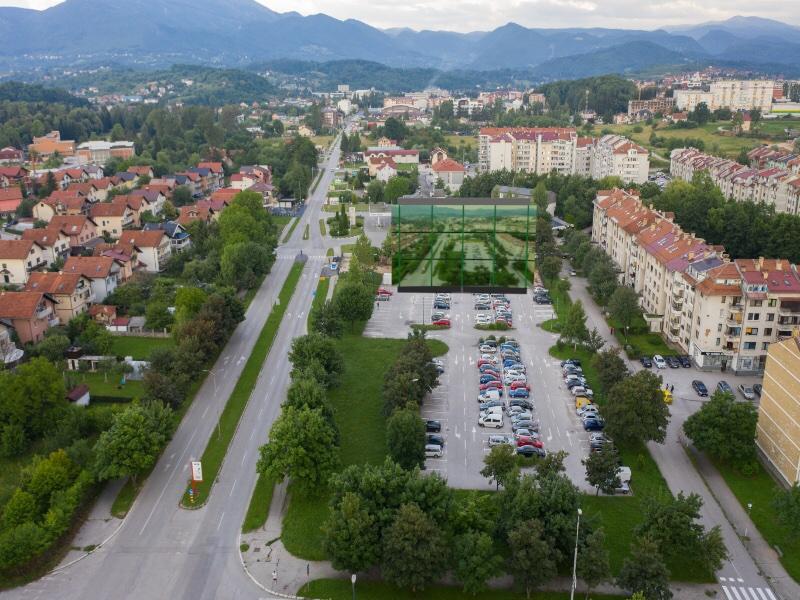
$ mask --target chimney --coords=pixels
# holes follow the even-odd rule
[[[781,271],[783,270],[782,260],[781,259],[777,259],[775,263],[775,266],[776,270]]]
[[[759,270],[762,269],[764,261],[764,257],[762,255],[760,258],[759,256],[757,263],[757,267]]]

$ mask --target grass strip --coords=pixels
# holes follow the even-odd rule
[[[242,527],[242,532],[247,533],[263,527],[267,520],[275,486],[275,480],[272,478],[263,474],[259,474]]]
[[[298,218],[294,218],[294,219],[291,225],[284,236],[282,240],[282,243],[286,243],[291,237],[293,233],[299,222],[299,216]]]
[[[333,257],[334,252],[333,249],[334,248],[328,248],[326,252],[326,256],[329,257]]]
[[[324,236],[326,235],[326,229],[325,220],[323,219],[319,219],[319,223],[320,231],[321,235]]]
[[[131,356],[136,360],[147,360],[154,349],[157,348],[174,347],[175,343],[173,336],[165,337],[127,336],[114,335],[112,339],[112,344],[111,353],[115,356]]]
[[[201,459],[203,467],[204,481],[197,485],[194,503],[189,502],[188,485],[181,502],[182,506],[188,508],[201,506],[207,501],[211,488],[221,466],[228,448],[257,380],[259,372],[276,336],[284,314],[302,273],[304,263],[294,263],[279,294],[279,302],[271,311],[263,327],[241,374],[221,414],[217,430],[212,433]]]
[[[303,240],[308,240],[310,236],[309,228],[309,224],[306,224],[303,235]]]
[[[406,589],[400,589],[388,583],[375,581],[357,581],[355,585],[356,597],[360,600],[413,600],[423,597],[427,600],[460,600],[466,596],[461,587],[447,586],[427,586],[423,593],[414,593]],[[353,595],[352,585],[349,579],[317,579],[306,584],[297,592],[300,597],[325,598],[333,600],[349,600]],[[526,600],[526,593],[503,589],[491,589],[468,597],[478,600]],[[529,596],[530,600],[569,600],[570,592],[534,592]],[[592,593],[591,598],[598,600],[620,600],[625,597]],[[584,594],[580,592],[579,597],[583,598]]]

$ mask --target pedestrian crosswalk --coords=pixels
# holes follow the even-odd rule
[[[752,587],[745,585],[743,579],[720,577],[721,587],[726,600],[778,600],[770,588]]]

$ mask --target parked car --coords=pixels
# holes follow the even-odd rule
[[[483,311],[491,310],[491,305],[488,303],[480,302],[476,302],[474,305],[474,310]]]
[[[530,392],[530,387],[528,383],[523,381],[516,381],[511,383],[509,387],[511,390],[518,389],[524,389]]]
[[[687,355],[679,355],[678,359],[680,363],[683,368],[691,368],[692,364],[691,362],[691,358]]]
[[[528,421],[533,420],[533,414],[529,411],[522,410],[522,412],[517,412],[510,415],[513,424],[520,421]]]
[[[752,387],[743,383],[736,387],[743,397],[748,400],[751,401],[755,399],[755,393]]]
[[[440,445],[432,444],[426,444],[425,449],[425,454],[426,458],[439,458],[443,456],[443,450]]]
[[[691,384],[696,393],[701,397],[708,397],[708,389],[702,381],[698,380],[693,380]]]
[[[502,428],[504,423],[502,413],[490,413],[481,416],[478,421],[478,425],[482,427],[498,428]]]
[[[435,321],[434,322],[433,320],[432,325],[445,327],[449,328],[451,325],[451,323],[449,319],[440,319]]]
[[[597,416],[591,416],[583,419],[583,427],[585,431],[601,431],[604,427],[604,421],[601,417]]]
[[[512,399],[508,402],[510,407],[515,407],[517,406],[529,410],[533,410],[533,403],[528,400],[524,399]]]
[[[720,380],[717,385],[717,390],[724,393],[728,393],[732,395],[734,394],[733,390],[729,383],[724,380]]]
[[[487,344],[483,344],[479,347],[479,351],[482,353],[487,353],[491,354],[496,353],[497,350],[496,347]]]
[[[439,301],[435,301],[433,305],[434,310],[435,309],[444,310],[449,310],[451,305],[447,302]]]
[[[565,367],[567,365],[572,365],[580,367],[582,364],[580,360],[578,359],[569,358],[562,361],[561,361],[560,365],[561,367]]]
[[[502,383],[498,380],[494,380],[479,385],[479,390],[481,391],[494,390],[498,390],[502,396]]]
[[[518,446],[516,451],[518,455],[526,457],[532,457],[536,456],[541,457],[546,457],[546,452],[544,448],[534,446],[530,445],[525,445],[523,446]]]
[[[762,384],[758,383],[753,385],[753,390],[756,395],[760,397],[761,397],[762,391]]]
[[[576,409],[576,414],[581,417],[586,417],[590,415],[595,415],[599,414],[599,408],[594,404],[587,404],[580,408]]]
[[[539,420],[520,420],[512,424],[512,431],[516,432],[520,429],[525,429],[529,431],[539,431]]]
[[[668,366],[673,369],[682,367],[681,366],[681,364],[677,357],[673,356],[668,356],[664,358]]]
[[[478,325],[489,325],[493,322],[491,316],[484,314],[478,314],[475,318],[475,323]]]
[[[499,381],[499,379],[496,375],[490,374],[485,374],[480,377],[479,382],[480,384],[484,384],[489,382],[490,381]]]
[[[516,440],[517,447],[526,446],[533,446],[539,448],[543,448],[543,443],[540,439],[536,439],[528,436],[519,436]]]
[[[426,439],[428,444],[434,444],[439,446],[444,447],[445,444],[443,436],[435,434],[427,434]]]
[[[389,301],[391,298],[391,296],[384,294],[380,294],[380,293],[375,296],[376,301]]]
[[[575,386],[570,389],[571,394],[576,397],[579,396],[585,396],[591,399],[594,397],[593,392],[590,388],[586,388],[582,386]]]
[[[441,432],[441,422],[437,420],[426,420],[425,424],[426,426],[426,432],[431,433],[437,433]]]
[[[503,400],[489,400],[480,404],[479,409],[480,412],[484,412],[493,407],[500,407],[505,408],[505,404]]]
[[[639,360],[643,368],[647,368],[648,369],[652,367],[653,363],[649,356],[641,356]]]
[[[515,445],[515,441],[513,437],[508,435],[491,435],[488,439],[488,443],[489,447],[492,447],[500,445]]]
[[[442,312],[436,311],[438,312],[435,312],[431,313],[431,320],[433,321],[441,319],[449,319],[450,317],[448,313]]]
[[[663,369],[667,368],[667,364],[664,358],[660,355],[654,355],[653,358],[653,362],[656,367],[660,369]]]
[[[380,287],[379,289],[378,287],[377,293],[380,294],[391,296],[393,295],[393,292],[382,287]]]
[[[513,388],[509,390],[509,398],[528,398],[530,394],[526,388],[519,387],[517,388]]]

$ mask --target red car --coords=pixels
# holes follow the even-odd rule
[[[510,390],[523,388],[530,392],[530,387],[526,382],[522,381],[513,381],[509,386]]]
[[[382,287],[378,289],[377,294],[381,295],[380,294],[392,296],[393,294],[393,292]]]
[[[449,328],[451,325],[451,323],[449,319],[438,319],[440,320],[433,321],[432,324],[436,326],[440,326]]]
[[[487,375],[485,374],[496,376],[494,377],[500,378],[500,373],[497,371],[493,369],[486,369],[479,374],[483,375]]]
[[[479,388],[482,392],[488,389],[502,389],[502,382],[495,380],[496,381],[491,381],[485,384],[480,384]]]
[[[542,448],[543,444],[540,440],[527,436],[519,436],[516,441],[518,447],[525,446],[533,446],[538,448]]]
[[[495,361],[491,361],[486,359],[480,359],[477,363],[477,367],[479,368],[484,365],[489,365],[493,366],[497,363]]]

